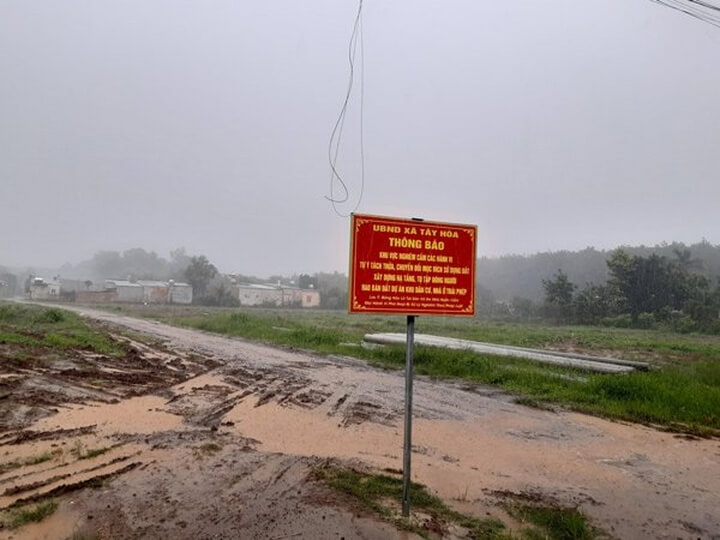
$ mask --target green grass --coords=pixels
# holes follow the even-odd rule
[[[720,362],[707,360],[684,364],[673,364],[662,369],[618,375],[583,373],[579,371],[550,366],[543,366],[519,359],[514,360],[467,352],[418,347],[415,356],[415,368],[417,373],[439,378],[452,377],[495,386],[524,397],[521,401],[534,400],[530,404],[550,403],[580,411],[616,419],[663,426],[669,429],[703,435],[711,435],[720,433]],[[374,352],[373,364],[401,369],[404,364],[403,350],[381,349]]]
[[[47,500],[34,505],[27,506],[9,511],[2,523],[10,529],[15,529],[32,522],[39,522],[55,512],[58,505],[54,500]]]
[[[545,349],[572,349],[598,354],[649,361],[657,369],[623,375],[592,374],[578,370],[537,364],[530,361],[418,346],[415,355],[416,373],[438,378],[458,378],[481,384],[491,385],[517,395],[519,401],[534,406],[558,406],[615,419],[660,426],[668,429],[702,435],[720,434],[720,336],[680,334],[649,330],[596,327],[527,325],[481,321],[461,318],[419,317],[416,324],[416,332],[496,343]],[[366,349],[358,346],[367,332],[405,332],[405,318],[396,316],[352,315],[340,312],[298,310],[234,309],[225,308],[148,306],[113,306],[114,310],[164,321],[168,323],[323,354],[344,355],[364,359],[375,365],[390,369],[400,369],[404,364],[404,349],[400,346]]]
[[[588,524],[584,515],[576,509],[561,508],[552,506],[538,506],[522,504],[505,505],[511,514],[522,523],[531,523],[534,527],[522,530],[522,535],[529,540],[541,540],[545,539],[560,540],[591,540],[596,537],[595,531]]]
[[[0,302],[0,344],[16,345],[25,348],[60,349],[58,350],[82,349],[108,355],[124,355],[123,346],[113,340],[104,332],[94,329],[77,315],[60,309]]]
[[[47,451],[21,460],[16,460],[0,464],[0,474],[4,473],[23,466],[30,466],[42,463],[51,460],[62,453],[62,450],[57,450],[52,452]]]
[[[314,477],[322,481],[331,487],[349,496],[367,510],[378,515],[401,529],[417,533],[424,537],[428,538],[428,531],[408,519],[400,517],[398,510],[402,505],[402,480],[385,475],[363,473],[350,469],[331,467],[319,467],[314,470]],[[412,482],[410,488],[410,501],[412,511],[419,511],[433,516],[446,523],[454,523],[468,529],[470,538],[479,538],[496,539],[507,538],[504,523],[494,518],[480,519],[460,513],[450,508],[439,498],[429,493],[423,485]]]

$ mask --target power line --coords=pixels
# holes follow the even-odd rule
[[[720,28],[720,5],[716,5],[711,3],[706,0],[650,0],[653,2],[675,10],[697,19]]]
[[[328,159],[331,171],[330,180],[330,196],[325,197],[331,204],[336,214],[342,217],[347,217],[358,208],[364,193],[365,177],[364,132],[364,45],[362,27],[362,14],[363,0],[359,0],[358,9],[348,47],[349,75],[348,86],[341,109],[332,131],[328,146]],[[339,211],[337,205],[345,203],[350,199],[350,191],[338,170],[337,163],[347,111],[354,84],[355,74],[355,61],[359,40],[360,46],[360,146],[361,170],[361,187],[357,203],[349,213],[344,214]],[[335,182],[340,184],[343,196],[335,198]]]

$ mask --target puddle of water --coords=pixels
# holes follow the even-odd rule
[[[180,393],[187,393],[191,392],[193,388],[201,388],[207,385],[210,386],[220,386],[233,387],[224,381],[223,377],[215,372],[209,372],[187,380],[172,387],[173,390]]]
[[[264,451],[298,455],[312,455],[324,457],[353,458],[360,454],[376,458],[383,463],[388,462],[387,453],[402,456],[402,435],[396,428],[376,424],[366,423],[342,429],[338,425],[340,419],[316,412],[280,406],[274,403],[269,403],[260,407],[255,407],[257,400],[250,399],[239,404],[226,415],[225,419],[236,423],[235,429],[243,435],[261,441],[260,449]]]
[[[520,418],[513,414],[498,412],[489,417],[471,421],[414,419],[412,478],[431,487],[442,498],[469,504],[482,515],[491,491],[533,492],[554,497],[569,506],[586,503],[594,497],[601,505],[585,505],[584,509],[631,535],[637,524],[650,515],[660,515],[663,505],[679,506],[685,491],[717,493],[720,478],[716,472],[719,458],[709,459],[710,444],[693,445],[653,431],[573,414],[566,415],[581,429],[583,435],[572,439],[563,437],[562,427],[567,420],[562,414],[551,418]],[[236,406],[225,418],[236,423],[232,430],[261,441],[260,450],[289,454],[349,459],[358,458],[376,468],[402,469],[402,427],[400,421],[391,427],[369,422],[344,428],[338,425],[339,419],[316,410],[300,410],[271,403],[255,408],[256,400],[249,400]],[[639,453],[649,457],[629,470],[611,466],[599,460],[598,456],[633,456]],[[667,474],[668,469],[687,461],[692,455],[697,469],[680,476]],[[657,491],[654,501],[647,498],[648,488]],[[666,437],[672,444],[658,444]],[[705,508],[714,506],[713,501],[706,501]]]
[[[40,431],[64,428],[74,428],[96,424],[98,433],[109,435],[116,433],[129,433],[148,434],[159,431],[165,431],[177,429],[182,425],[182,418],[162,410],[167,399],[157,396],[141,396],[121,401],[116,404],[97,404],[73,405],[60,411],[55,415],[40,420],[32,425],[30,429]]]

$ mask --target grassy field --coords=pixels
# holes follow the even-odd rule
[[[649,361],[656,369],[624,375],[593,374],[579,370],[542,365],[523,360],[427,347],[417,347],[415,356],[416,372],[436,378],[459,378],[478,383],[495,386],[518,396],[520,402],[533,406],[558,406],[611,418],[659,426],[666,429],[699,435],[720,435],[720,337],[598,327],[521,325],[454,318],[419,317],[416,324],[416,332],[519,346],[576,351]],[[316,353],[352,356],[389,369],[400,369],[404,364],[404,347],[365,348],[360,346],[364,334],[376,332],[405,332],[405,317],[361,316],[337,312],[289,310],[232,309],[168,306],[115,306],[106,309],[131,315],[148,317],[169,323]],[[4,329],[0,311],[0,333]]]
[[[0,302],[0,345],[6,345],[1,351],[6,358],[22,360],[23,356],[34,349],[56,350],[60,352],[79,348],[110,356],[124,354],[124,350],[103,332],[92,328],[77,315],[57,308],[43,308],[34,306]]]

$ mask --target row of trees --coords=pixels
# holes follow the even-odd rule
[[[551,278],[542,281],[546,299],[540,313],[559,322],[573,322],[583,324],[610,324],[620,326],[650,327],[657,323],[670,325],[675,329],[688,331],[693,330],[720,332],[720,282],[712,282],[707,276],[702,274],[702,261],[693,258],[690,249],[676,249],[672,259],[662,255],[652,254],[646,256],[632,255],[621,248],[611,254],[606,261],[609,277],[605,284],[588,283],[581,291],[561,269]]]
[[[543,302],[545,292],[540,278],[552,275],[558,268],[562,268],[572,282],[581,285],[587,283],[603,284],[611,277],[606,262],[615,250],[600,250],[589,247],[578,251],[566,251],[546,252],[529,255],[510,255],[492,258],[482,257],[478,259],[476,272],[480,297],[479,305],[486,309],[491,308],[486,299],[508,301],[515,297],[528,299],[534,302]],[[695,258],[703,261],[702,273],[706,276],[713,278],[720,275],[720,245],[716,245],[703,241],[687,245],[679,242],[665,243],[654,246],[620,246],[630,256],[648,257],[654,254],[675,260],[675,252],[683,252],[688,249]]]

